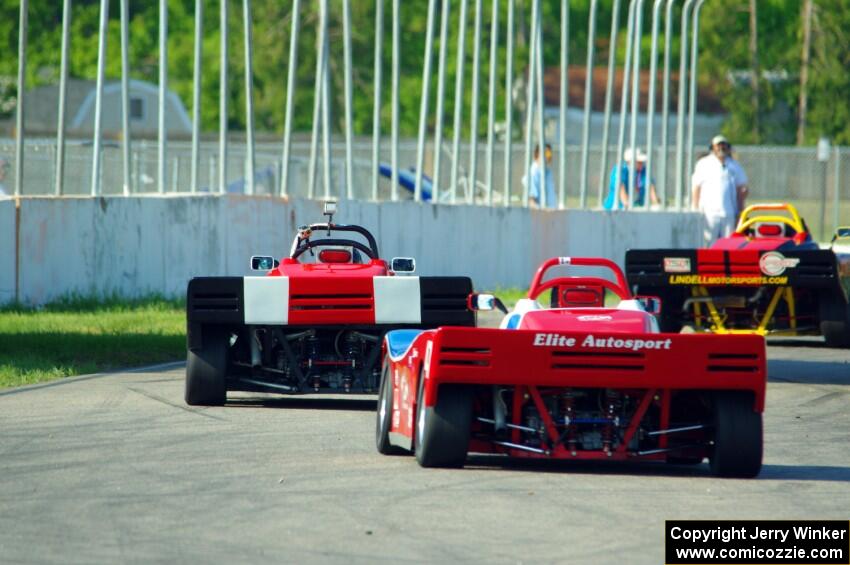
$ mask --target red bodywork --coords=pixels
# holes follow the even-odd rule
[[[598,307],[541,309],[525,313],[518,329],[457,328],[447,327],[421,332],[403,352],[392,350],[390,335],[385,341],[393,394],[390,436],[393,445],[413,449],[420,381],[424,381],[419,401],[428,409],[436,406],[443,385],[465,385],[474,387],[475,395],[469,452],[505,454],[516,457],[582,459],[626,459],[665,460],[671,452],[700,460],[710,454],[706,429],[668,435],[666,431],[689,420],[706,419],[704,398],[718,391],[745,391],[752,394],[752,411],[763,412],[766,383],[765,343],[761,336],[659,334],[650,314],[641,310]],[[534,279],[528,296],[532,299],[547,289],[589,285],[609,288],[623,300],[633,300],[619,268],[606,260],[563,258],[544,262]],[[560,277],[541,283],[545,270],[557,264],[604,266],[614,271],[618,283],[592,277]],[[597,396],[625,408],[582,417],[577,399]],[[508,429],[499,439],[492,432],[495,393],[505,399]],[[599,435],[599,448],[585,448],[592,442],[579,439],[580,430]],[[647,449],[650,431],[659,435]],[[529,410],[537,424],[529,425]],[[527,431],[539,428],[539,436]]]
[[[268,276],[289,276],[289,324],[294,325],[319,324],[376,324],[373,278],[377,276],[392,276],[385,260],[373,259],[368,264],[336,263],[301,263],[297,260],[284,257],[279,266],[269,272]]]
[[[813,239],[804,221],[791,204],[756,204],[743,211],[735,233],[720,239],[707,249],[665,249],[629,250],[626,255],[626,268],[629,283],[640,292],[659,296],[666,305],[659,322],[667,332],[685,328],[722,334],[739,333],[756,333],[760,335],[823,335],[831,346],[848,346],[847,330],[850,326],[850,257],[834,249],[822,249]]]

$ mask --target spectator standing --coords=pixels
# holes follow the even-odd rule
[[[525,185],[530,177],[532,182],[529,186],[529,205],[534,208],[557,208],[554,183],[551,166],[552,158],[552,149],[551,145],[547,143],[544,150],[544,156],[546,160],[545,173],[545,202],[541,202],[541,185],[543,185],[541,178],[540,149],[539,144],[535,146],[533,155],[534,159],[529,174],[522,180]]]
[[[706,225],[704,236],[706,245],[710,245],[718,239],[731,235],[734,231],[739,214],[743,210],[748,192],[748,178],[743,168],[731,155],[731,145],[724,135],[716,135],[711,142],[711,153],[700,159],[696,164],[692,179],[692,207],[705,215]]]
[[[602,207],[608,210],[629,208],[629,197],[628,193],[630,166],[632,159],[632,152],[629,148],[624,151],[622,162],[615,164],[612,168],[609,183],[609,193]],[[656,191],[654,178],[648,184],[645,165],[647,160],[647,155],[638,147],[634,158],[635,168],[635,183],[633,201],[635,207],[645,206],[646,186],[649,185],[649,197],[652,205],[658,205],[659,201]]]

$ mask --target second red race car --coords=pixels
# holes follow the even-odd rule
[[[415,266],[412,258],[394,258],[390,264],[380,257],[375,237],[363,226],[335,224],[332,217],[336,206],[326,205],[327,222],[299,227],[288,256],[279,261],[269,256],[252,256],[252,268],[262,276],[234,277],[195,277],[189,283],[187,291],[188,346],[185,397],[189,405],[222,405],[229,390],[291,394],[312,393],[373,393],[378,389],[382,337],[388,330],[402,328],[429,328],[441,325],[475,325],[475,314],[466,308],[466,300],[473,287],[469,277],[412,277]]]
[[[503,320],[499,329],[447,327],[431,330],[401,330],[389,332],[384,339],[385,352],[376,426],[377,450],[385,454],[414,452],[419,464],[428,467],[462,467],[469,452],[541,459],[665,461],[669,463],[698,464],[708,457],[714,475],[749,478],[759,473],[762,460],[762,420],[766,381],[765,344],[762,336],[679,335],[659,333],[656,318],[645,306],[658,301],[633,297],[618,266],[607,259],[560,257],[545,261],[536,273],[528,293]],[[559,266],[584,266],[608,269],[615,281],[593,276],[557,276],[544,281],[548,269]],[[502,304],[492,295],[470,295],[471,309],[488,309]],[[549,292],[550,306],[543,306],[537,299]],[[613,303],[606,307],[606,293]]]

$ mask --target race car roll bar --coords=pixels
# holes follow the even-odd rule
[[[609,289],[622,299],[633,298],[623,273],[617,264],[610,260],[602,258],[574,257],[554,257],[546,261],[539,267],[532,280],[528,293],[528,298],[534,299],[544,291],[560,284],[583,285],[598,285]],[[550,268],[559,265],[601,267],[606,268],[613,272],[617,283],[598,277],[583,277],[573,276],[556,278],[545,282],[541,282],[546,271]]]
[[[289,259],[296,259],[305,252],[316,247],[329,246],[339,246],[352,247],[364,253],[371,259],[378,259],[378,257],[373,255],[373,250],[362,243],[354,240],[331,238],[326,238],[315,241],[303,240],[291,255]]]
[[[789,226],[797,233],[802,233],[809,232],[795,207],[788,203],[774,203],[770,204],[754,204],[749,206],[742,212],[735,233],[745,233],[753,224],[763,222],[770,222],[781,223]],[[758,211],[777,212],[781,211],[786,212],[789,216],[772,215],[752,216],[753,213]]]
[[[301,227],[293,242],[290,254],[290,258],[295,258],[308,249],[307,245],[299,251],[303,241],[309,241],[309,238],[313,231],[320,231],[325,230],[329,233],[333,231],[358,233],[366,239],[369,247],[369,251],[362,249],[370,258],[377,259],[380,257],[376,240],[370,232],[361,226],[355,225],[348,225],[328,223],[318,223]],[[328,245],[334,245],[330,240],[318,240],[313,246],[322,244],[321,241],[326,241]]]

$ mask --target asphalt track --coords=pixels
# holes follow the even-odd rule
[[[756,480],[722,480],[710,477],[707,466],[679,467],[645,464],[520,464],[493,458],[475,458],[462,470],[422,470],[411,457],[383,457],[374,448],[374,400],[235,395],[223,408],[194,409],[183,404],[183,365],[79,378],[33,387],[0,391],[0,563],[298,562],[382,563],[455,562],[663,563],[663,523],[665,519],[850,518],[850,352],[827,349],[817,342],[793,341],[770,346],[764,469]]]

